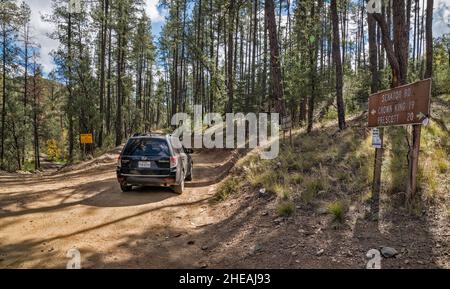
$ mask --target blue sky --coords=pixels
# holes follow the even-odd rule
[[[32,13],[31,26],[33,30],[32,32],[35,42],[41,45],[40,62],[42,63],[45,73],[49,72],[53,69],[54,65],[49,53],[58,47],[58,42],[50,39],[47,37],[47,33],[54,29],[53,24],[44,22],[41,19],[41,15],[51,13],[51,0],[23,0],[30,6]],[[439,36],[445,33],[450,33],[450,0],[435,0],[434,23],[433,28],[435,36]],[[152,21],[153,29],[153,33],[156,40],[159,35],[161,29],[164,24],[166,12],[158,7],[159,0],[144,0],[146,11]]]
[[[41,46],[40,57],[40,61],[43,66],[45,73],[49,73],[54,67],[53,61],[49,54],[50,52],[58,47],[58,42],[50,39],[47,34],[55,28],[53,24],[42,21],[41,16],[47,14],[51,13],[51,0],[24,0],[30,7],[32,12],[31,21],[32,34],[35,42]],[[144,0],[145,4],[145,9],[152,22],[153,32],[156,38],[159,34],[164,23],[165,11],[158,8],[158,4],[159,0]]]

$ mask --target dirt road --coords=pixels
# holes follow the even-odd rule
[[[65,268],[69,258],[65,256],[72,247],[81,251],[82,268],[139,267],[153,268],[180,267],[203,267],[199,254],[203,251],[188,238],[203,228],[217,221],[218,214],[211,214],[211,208],[208,204],[214,193],[215,184],[229,171],[237,157],[237,152],[229,149],[194,153],[194,182],[189,184],[185,193],[181,195],[174,194],[170,189],[160,188],[139,188],[129,193],[122,193],[116,180],[115,169],[118,150],[90,162],[77,165],[54,174],[40,177],[18,175],[0,176],[0,268]]]

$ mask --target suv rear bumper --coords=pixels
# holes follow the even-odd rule
[[[141,185],[154,186],[173,186],[178,185],[182,182],[177,178],[175,171],[169,175],[163,176],[141,175],[137,175],[123,174],[117,171],[117,176],[118,182],[122,185],[133,185],[137,186]]]

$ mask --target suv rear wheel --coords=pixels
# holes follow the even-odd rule
[[[174,191],[178,194],[182,194],[184,190],[185,181],[184,172],[183,172],[181,180],[181,183],[180,184],[173,187]]]

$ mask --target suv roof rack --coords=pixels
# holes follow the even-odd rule
[[[142,137],[159,136],[164,136],[168,134],[160,133],[148,132],[150,133],[136,133],[131,137]]]

